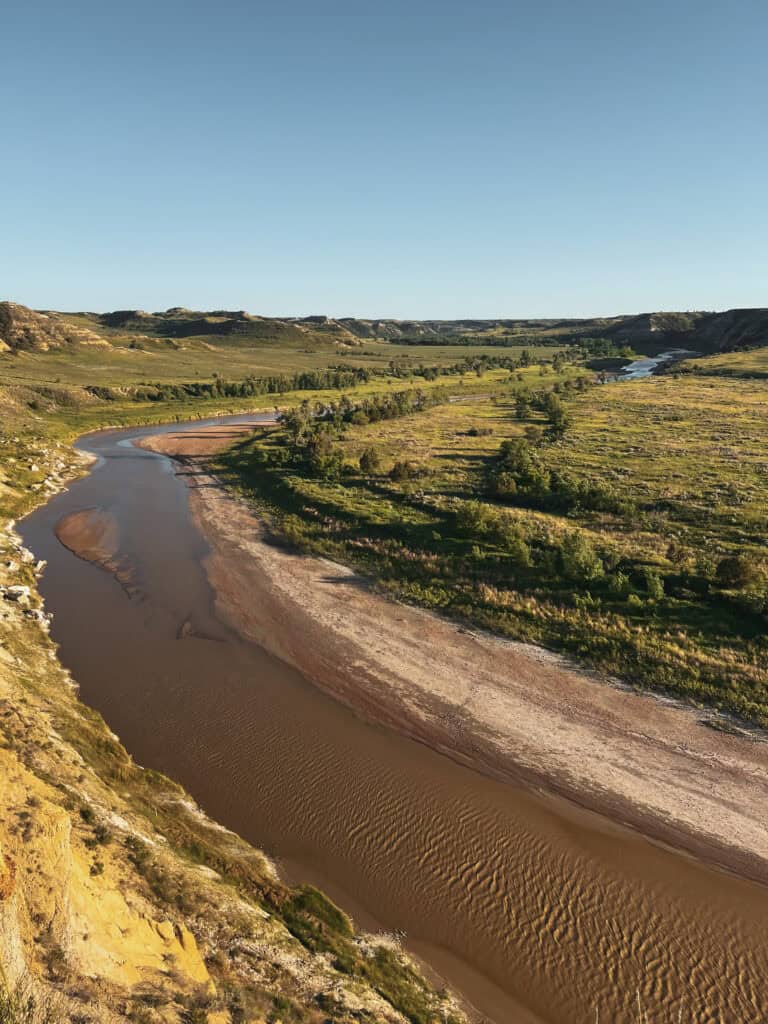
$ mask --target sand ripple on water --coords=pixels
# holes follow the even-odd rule
[[[386,907],[386,925],[400,927],[416,940],[446,945],[544,1021],[588,1024],[596,1019],[636,1024],[638,999],[659,1020],[707,1022],[759,1022],[768,1010],[768,954],[763,903],[753,902],[754,885],[706,868],[579,811],[564,817],[562,805],[482,777],[467,785],[465,769],[392,749],[383,730],[365,741],[314,731],[307,721],[300,746],[285,733],[278,706],[271,728],[262,720],[258,732],[259,746],[225,766],[242,795],[259,785],[258,803],[290,847],[312,851],[354,896],[379,913]]]

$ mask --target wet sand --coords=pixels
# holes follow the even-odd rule
[[[62,518],[56,525],[55,532],[59,541],[79,558],[99,566],[114,575],[128,593],[132,592],[133,586],[131,565],[120,558],[119,530],[116,521],[100,507],[80,510]]]
[[[348,571],[325,560],[298,557],[265,542],[259,521],[205,473],[204,456],[233,437],[233,427],[170,432],[152,444],[177,454],[179,481],[169,478],[166,461],[116,447],[108,454],[124,462],[96,471],[25,526],[31,548],[50,561],[42,583],[47,605],[55,611],[54,633],[87,701],[100,709],[138,759],[179,779],[211,814],[274,855],[291,878],[318,882],[365,926],[404,930],[407,944],[496,1024],[595,1024],[637,1024],[637,993],[653,1021],[760,1022],[768,1012],[768,888],[645,838],[643,831],[757,877],[764,877],[765,747],[702,729],[695,714],[599,683],[544,652],[464,632],[455,625],[379,597]],[[121,559],[133,566],[136,592],[128,596],[99,564],[74,558],[49,538],[56,521],[96,505],[115,520]],[[186,524],[187,495],[181,481],[189,484],[192,511],[209,544]],[[94,541],[83,516],[84,546]]]

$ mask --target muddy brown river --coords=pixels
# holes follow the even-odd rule
[[[642,1006],[652,1023],[757,1024],[768,1019],[768,890],[673,852],[555,797],[495,781],[386,729],[366,723],[260,648],[244,641],[218,619],[204,565],[208,545],[189,518],[186,486],[167,458],[133,447],[131,439],[173,429],[176,425],[90,434],[78,444],[99,458],[90,474],[28,517],[19,527],[26,546],[49,563],[40,583],[62,659],[80,685],[82,698],[100,711],[138,761],[180,781],[209,814],[272,855],[289,880],[320,885],[364,927],[403,931],[407,947],[464,997],[480,1018],[499,1024],[636,1024]],[[66,545],[74,527],[88,549],[78,558]]]

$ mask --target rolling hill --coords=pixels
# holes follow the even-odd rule
[[[287,343],[329,344],[344,347],[359,347],[367,341],[422,344],[471,343],[500,344],[565,343],[585,337],[602,337],[646,351],[657,351],[667,347],[687,348],[704,354],[768,344],[768,308],[736,309],[723,312],[657,312],[588,319],[504,319],[418,320],[339,318],[317,315],[302,317],[264,317],[241,310],[196,311],[177,306],[157,313],[134,309],[102,313],[35,311],[14,302],[1,302],[0,307],[0,352],[64,350],[74,345],[95,345],[146,340],[204,339],[213,344],[257,345]]]

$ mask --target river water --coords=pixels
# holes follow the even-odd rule
[[[699,354],[691,350],[679,349],[673,349],[651,357],[643,357],[624,366],[619,375],[619,380],[632,380],[639,379],[653,375],[659,367]]]
[[[686,1021],[746,1024],[768,1018],[768,890],[708,868],[558,799],[486,778],[406,738],[361,720],[261,649],[242,640],[217,618],[205,568],[207,544],[189,518],[186,486],[167,458],[133,447],[130,439],[180,427],[176,425],[90,434],[78,446],[99,456],[93,471],[26,519],[19,527],[27,547],[49,563],[40,583],[63,661],[79,683],[84,701],[100,710],[137,760],[180,781],[208,813],[273,856],[289,880],[318,883],[365,927],[404,931],[407,945],[493,1024],[595,1024],[637,1024],[638,994],[652,1021]],[[74,555],[56,539],[56,525],[75,514],[87,515],[110,540],[113,573]]]

